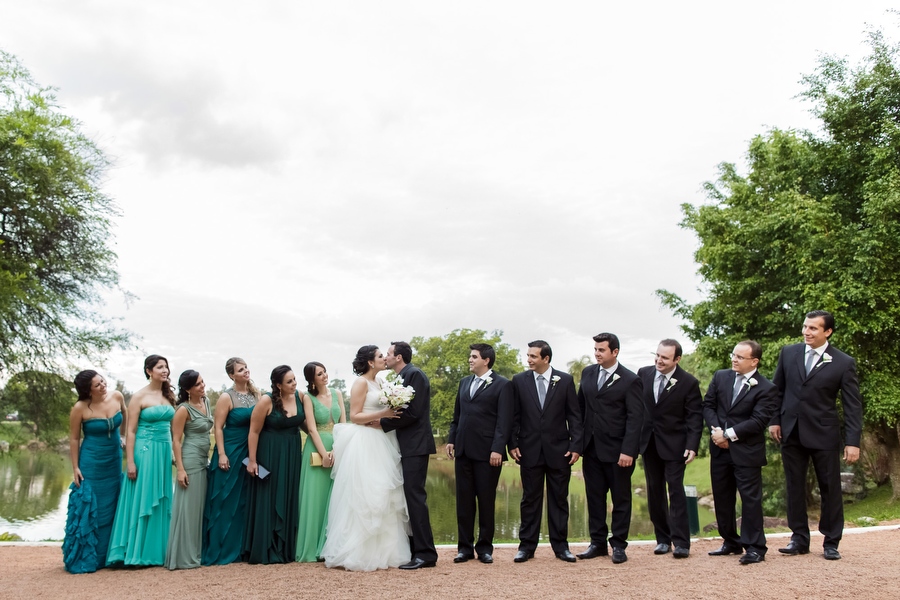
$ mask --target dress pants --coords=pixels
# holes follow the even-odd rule
[[[619,467],[616,463],[600,461],[596,456],[592,439],[583,457],[583,471],[589,516],[589,530],[592,544],[606,548],[608,536],[610,547],[622,549],[626,549],[632,511],[632,499],[631,478],[635,468],[635,464],[625,468]],[[609,493],[612,504],[612,514],[609,528],[606,523],[607,511],[607,493]]]
[[[435,548],[427,503],[425,486],[429,459],[429,454],[416,456],[402,457],[401,464],[404,481],[403,487],[407,505],[411,529],[410,546],[412,558],[419,558],[427,562],[437,561],[437,553]]]
[[[684,460],[666,461],[659,456],[656,448],[655,435],[651,435],[649,443],[643,455],[644,465],[647,487],[648,508],[651,521],[653,523],[657,543],[662,543],[690,549],[689,526],[686,497],[683,484],[685,467]],[[668,486],[668,500],[665,492]]]
[[[711,480],[715,503],[715,512],[719,533],[727,546],[734,548],[741,547],[747,550],[752,550],[764,556],[767,550],[764,528],[762,501],[762,480],[761,467],[752,467],[735,465],[729,450],[724,450],[717,456],[711,458]],[[742,520],[740,537],[737,533],[736,520],[736,492],[740,492],[742,507]]]
[[[520,515],[521,521],[519,550],[533,552],[538,544],[541,523],[544,486],[546,481],[547,495],[549,540],[555,554],[568,550],[567,534],[568,530],[568,489],[572,466],[567,465],[563,468],[553,468],[547,465],[542,453],[537,464],[530,467],[521,466],[520,472],[523,489],[523,496],[520,505]]]
[[[458,530],[458,552],[468,555],[475,553],[479,555],[493,553],[493,539],[495,527],[495,506],[496,492],[502,466],[492,467],[488,460],[474,460],[463,454],[455,457],[456,499]],[[478,515],[478,539],[473,540],[475,522],[476,502]]]
[[[842,537],[844,520],[840,473],[840,450],[818,450],[806,448],[800,441],[798,422],[788,438],[783,441],[781,448],[787,488],[787,513],[788,523],[793,533],[791,540],[802,546],[808,547],[810,543],[810,535],[806,502],[806,480],[810,459],[812,462],[820,490],[821,502],[821,515],[819,523],[819,530],[824,536],[823,547],[837,548]]]

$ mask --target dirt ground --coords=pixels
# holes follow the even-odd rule
[[[497,547],[493,566],[474,561],[454,565],[455,548],[441,547],[437,567],[408,573],[395,569],[370,573],[353,573],[316,564],[256,565],[237,564],[172,572],[159,568],[107,570],[85,575],[69,575],[63,570],[60,546],[0,545],[0,588],[3,598],[135,598],[313,598],[320,600],[335,598],[563,598],[756,598],[896,598],[900,587],[900,526],[885,530],[871,530],[856,534],[845,533],[840,549],[843,560],[826,562],[821,553],[821,537],[813,537],[810,555],[788,557],[776,552],[788,539],[770,535],[768,559],[762,564],[740,566],[735,556],[711,557],[706,554],[721,543],[707,538],[694,543],[688,560],[652,555],[653,543],[636,541],[628,547],[629,562],[614,566],[607,557],[570,564],[557,560],[548,546],[540,546],[534,559],[522,564],[512,563],[515,547]],[[579,553],[585,544],[572,544],[572,550]]]

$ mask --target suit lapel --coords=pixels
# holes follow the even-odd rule
[[[813,377],[820,371],[826,368],[828,363],[824,360],[824,355],[828,353],[827,351],[832,346],[828,345],[822,355],[818,357],[817,361],[810,372],[806,377],[805,381],[809,381]]]
[[[533,371],[528,371],[525,380],[526,391],[527,391],[538,411],[542,411],[542,409],[537,392],[537,388],[535,376]]]
[[[473,400],[474,396],[470,393],[471,385],[475,376],[474,374],[467,377],[464,384],[465,388],[464,392],[466,396],[467,396],[469,400]],[[477,390],[475,394],[477,396]]]
[[[735,406],[747,397],[752,389],[752,388],[749,384],[749,379],[745,381],[737,397],[734,401],[729,404],[729,409]],[[732,391],[733,395],[733,388],[735,381],[737,377],[737,373],[733,371],[734,375],[731,379]],[[754,376],[756,373],[754,371]]]
[[[805,365],[805,354],[806,344],[799,344],[797,347],[797,356],[795,359],[795,363],[799,371],[799,375],[801,379],[805,381],[807,377]]]
[[[548,386],[544,404],[544,408],[545,410],[555,393],[556,385],[553,380],[555,376],[555,370],[551,369],[549,372],[549,379],[546,386]]]

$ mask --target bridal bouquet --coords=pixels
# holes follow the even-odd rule
[[[416,390],[411,386],[404,386],[402,379],[397,377],[389,378],[381,382],[381,397],[379,400],[381,404],[395,409],[402,408],[407,408],[414,396]]]

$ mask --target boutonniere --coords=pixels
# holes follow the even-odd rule
[[[489,386],[491,384],[493,380],[491,376],[486,376],[488,377],[484,377],[483,380],[485,383],[485,387]]]
[[[551,377],[551,387],[554,387],[559,381],[561,376],[555,375]]]
[[[619,379],[620,379],[620,376],[618,374],[614,374],[611,380],[607,385],[606,387],[609,387]]]
[[[832,356],[826,352],[824,353],[823,353],[821,361],[816,365],[816,369],[817,368],[822,365],[825,364],[832,362]]]
[[[758,381],[754,378],[749,378],[745,383],[751,388],[757,385]]]
[[[677,379],[673,377],[674,378],[670,378],[668,386],[666,387],[666,391],[670,390],[674,387],[677,382]]]

